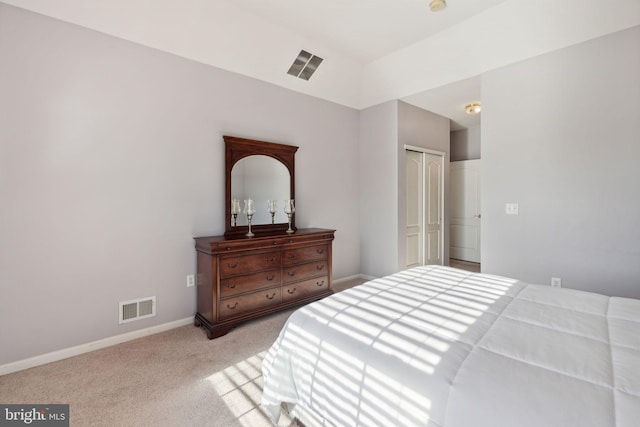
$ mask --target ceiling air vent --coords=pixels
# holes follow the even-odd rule
[[[301,50],[299,54],[289,69],[287,73],[305,80],[309,80],[323,60],[323,58],[321,58],[303,50]]]

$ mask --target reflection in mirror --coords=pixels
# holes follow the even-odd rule
[[[248,226],[246,214],[239,209],[234,222],[234,199],[238,201],[237,205],[244,206],[244,201],[250,198],[255,201],[256,213],[252,219],[252,228],[257,236],[283,232],[287,231],[288,219],[283,212],[284,200],[295,199],[295,154],[299,147],[284,144],[240,138],[227,135],[223,136],[225,143],[225,238],[247,238]],[[273,221],[268,211],[267,200],[276,200],[278,209]],[[295,231],[295,213],[291,219],[291,226]]]
[[[272,217],[269,211],[269,200],[277,200],[277,208],[274,218],[274,223],[287,223],[287,216],[284,212],[284,201],[290,198],[290,180],[289,171],[283,163],[271,157],[263,155],[252,155],[239,160],[233,167],[231,174],[231,198],[239,200],[240,207],[244,207],[244,200],[253,199],[256,211],[252,219],[252,225],[267,224],[272,224]],[[244,212],[237,214],[236,226],[248,225],[247,217]]]

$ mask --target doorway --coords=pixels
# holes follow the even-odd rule
[[[445,153],[437,151],[416,147],[405,146],[406,178],[406,268],[429,264],[443,265],[444,215],[443,193],[444,175],[444,157]]]

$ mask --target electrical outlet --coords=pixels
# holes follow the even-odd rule
[[[187,275],[187,287],[194,287],[195,285],[195,279],[194,275]]]
[[[560,288],[561,286],[561,278],[551,278],[551,285],[552,287],[556,287]]]

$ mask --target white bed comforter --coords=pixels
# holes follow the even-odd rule
[[[471,273],[439,266],[426,266],[394,274],[339,293],[299,309],[290,318],[263,361],[264,383],[262,405],[274,420],[278,419],[282,402],[308,427],[315,425],[352,426],[486,426],[490,427],[611,426],[628,427],[640,425],[640,300],[609,297],[579,291],[529,284],[502,277]]]

